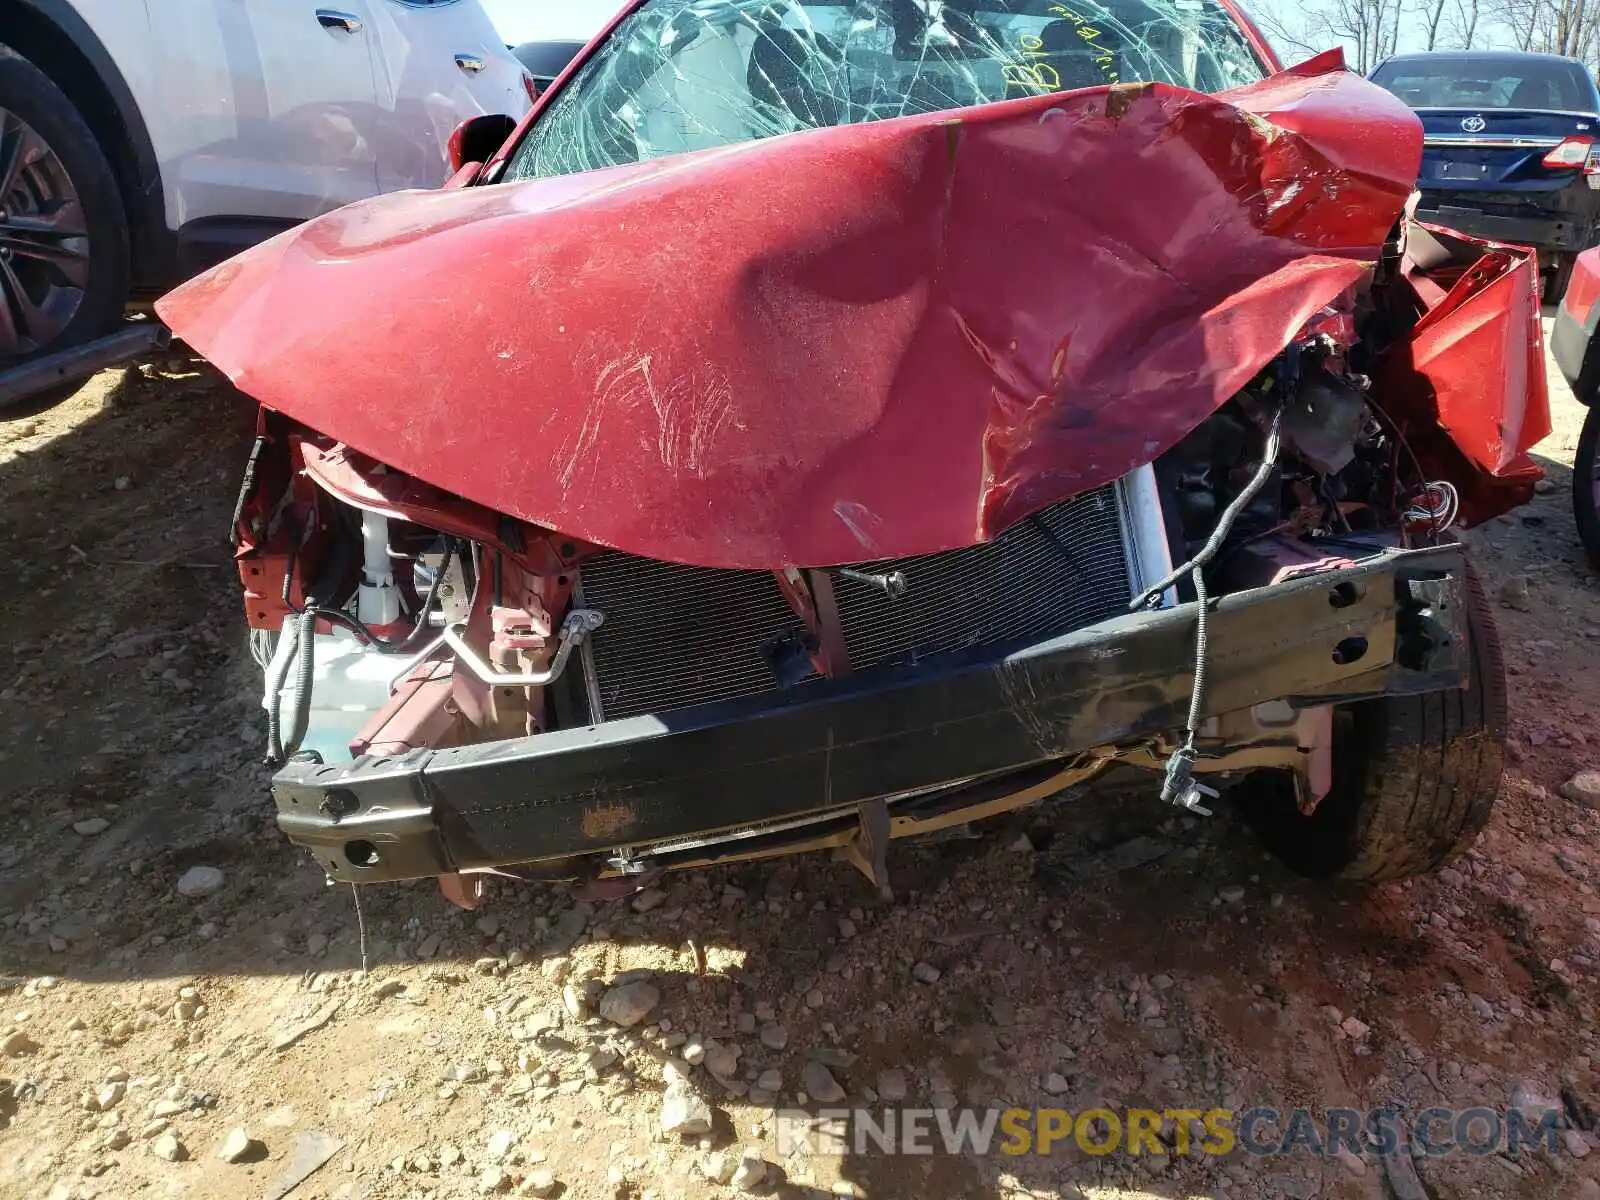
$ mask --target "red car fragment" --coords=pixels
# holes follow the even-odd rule
[[[1415,224],[1402,271],[1418,298],[1423,314],[1406,338],[1387,349],[1380,364],[1376,388],[1429,477],[1449,479],[1461,491],[1464,517],[1471,524],[1525,502],[1542,473],[1527,453],[1551,431],[1540,315],[1540,283],[1535,255],[1528,249],[1479,241],[1440,227]]]
[[[917,554],[985,541],[1040,508],[1121,476],[1176,443],[1272,360],[1308,321],[1365,277],[1413,189],[1422,128],[1401,101],[1346,71],[1334,53],[1219,98],[1160,84],[1087,89],[951,112],[812,131],[631,166],[530,182],[390,196],[347,207],[251,250],[166,297],[158,311],[177,332],[261,402],[392,467],[495,511],[649,557],[720,567],[778,568]],[[1447,398],[1463,393],[1435,321],[1412,366],[1440,382],[1441,418],[1485,471],[1512,470],[1543,417],[1542,388],[1525,387],[1520,423],[1493,448]],[[1473,293],[1483,307],[1499,303],[1492,285]]]

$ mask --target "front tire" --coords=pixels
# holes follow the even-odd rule
[[[1333,788],[1308,817],[1295,804],[1293,785],[1280,773],[1264,773],[1245,781],[1234,791],[1247,818],[1268,847],[1292,869],[1306,876],[1372,883],[1429,873],[1466,852],[1484,827],[1496,801],[1504,764],[1507,722],[1506,679],[1498,634],[1478,577],[1469,569],[1464,590],[1471,661],[1469,687],[1415,696],[1384,697],[1341,707],[1335,715]]]
[[[1579,537],[1593,565],[1600,570],[1600,453],[1600,410],[1590,405],[1577,444],[1573,473],[1573,511]]]
[[[92,340],[113,328],[123,313],[130,287],[130,254],[127,221],[115,176],[96,138],[66,95],[37,67],[4,45],[0,45],[0,369]]]
[[[1576,253],[1562,252],[1552,256],[1553,269],[1545,277],[1541,300],[1547,304],[1558,304],[1566,291],[1574,270]]]

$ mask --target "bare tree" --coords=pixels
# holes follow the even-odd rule
[[[1472,49],[1479,34],[1480,14],[1480,0],[1454,0],[1447,31],[1448,40],[1458,49]]]
[[[1291,23],[1275,10],[1263,9],[1258,13],[1252,14],[1258,25],[1287,61],[1301,54],[1308,57],[1331,47],[1328,43],[1319,43],[1315,36],[1303,21]]]
[[[1325,5],[1306,13],[1308,30],[1328,44],[1343,42],[1353,48],[1353,68],[1363,75],[1384,58],[1393,53],[1398,41],[1401,0],[1329,0]]]
[[[1492,0],[1492,13],[1498,23],[1504,26],[1513,45],[1520,50],[1544,49],[1552,31],[1551,0]]]
[[[1441,28],[1441,21],[1446,8],[1447,0],[1424,0],[1419,12],[1425,24],[1424,48],[1429,51],[1436,49]]]
[[[1585,31],[1586,0],[1555,0],[1554,6],[1552,36],[1549,48],[1552,52],[1565,55],[1576,55]]]

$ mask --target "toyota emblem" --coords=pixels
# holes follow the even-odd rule
[[[1464,132],[1476,134],[1483,131],[1486,127],[1486,120],[1480,115],[1474,115],[1464,118],[1461,122],[1461,128]]]

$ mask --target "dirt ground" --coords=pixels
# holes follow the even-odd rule
[[[1600,583],[1578,554],[1567,490],[1581,410],[1556,380],[1557,431],[1540,449],[1553,486],[1529,507],[1471,535],[1496,595],[1513,678],[1514,763],[1490,829],[1457,867],[1412,884],[1346,894],[1295,880],[1272,863],[1225,808],[1209,821],[1174,817],[1149,785],[1101,790],[963,840],[893,849],[896,902],[881,904],[851,867],[820,857],[671,878],[635,901],[579,903],[566,888],[497,884],[478,913],[453,909],[428,885],[334,888],[277,833],[259,759],[264,727],[224,538],[253,419],[249,404],[187,355],[173,351],[126,371],[103,374],[64,406],[0,423],[0,1198],[273,1196],[292,1159],[338,1147],[292,1197],[453,1198],[491,1194],[669,1198],[737,1195],[915,1197],[1600,1197],[1600,1141],[1582,1131],[1600,1094],[1595,981],[1600,970],[1599,815],[1558,795],[1574,771],[1600,765]],[[1214,1109],[1398,1105],[1404,1112],[1565,1102],[1571,1119],[1554,1150],[1418,1158],[1413,1177],[1371,1155],[1091,1155],[1068,1137],[1048,1155],[784,1152],[776,1109],[827,1099],[837,1086],[851,1105],[1003,1107]],[[630,1029],[589,1013],[595,993],[641,979],[605,1004],[655,990],[657,1004]],[[220,889],[192,898],[175,886],[196,865],[220,870]],[[663,1102],[681,1118],[711,1122],[707,1135],[663,1134]],[[235,1163],[218,1156],[232,1130],[250,1139]]]

